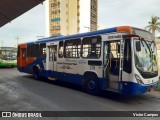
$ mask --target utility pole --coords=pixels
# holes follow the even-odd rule
[[[15,38],[17,42],[17,49],[18,47],[18,42],[20,38],[17,36]]]
[[[3,39],[1,42],[1,47],[3,47]]]

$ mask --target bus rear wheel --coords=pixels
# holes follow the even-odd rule
[[[95,95],[99,95],[100,93],[99,85],[98,78],[94,75],[89,75],[91,76],[87,76],[85,79],[84,84],[84,91],[90,94]]]
[[[34,79],[39,80],[40,80],[39,72],[38,68],[34,68],[33,71]]]

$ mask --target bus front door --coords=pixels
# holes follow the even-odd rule
[[[119,91],[119,83],[121,82],[119,82],[121,77],[120,72],[121,69],[120,69],[122,65],[121,66],[120,51],[121,51],[120,48],[120,43],[122,42],[118,41],[105,41],[104,44],[104,72],[105,84],[106,82],[105,87],[105,89],[107,89],[115,91]]]
[[[46,66],[48,66],[48,70],[55,71],[57,70],[57,45],[51,45],[53,46],[48,46],[48,63],[47,61],[48,65]]]

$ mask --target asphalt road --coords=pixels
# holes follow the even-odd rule
[[[155,91],[141,95],[131,97],[123,96],[113,93],[104,91],[101,96],[93,96],[83,92],[79,86],[71,85],[64,83],[54,83],[50,81],[40,81],[34,80],[32,75],[27,74],[18,72],[16,68],[0,68],[0,111],[145,111],[160,111],[160,92]],[[131,119],[136,120],[159,120],[159,118],[135,118],[109,118],[114,120],[115,119],[122,120],[127,119],[127,120]],[[83,118],[76,118],[70,117],[72,118],[44,118],[47,119],[76,119],[80,120]],[[90,119],[94,120],[99,119],[97,120],[106,119],[106,118],[87,118],[82,119]],[[34,118],[34,120],[39,119],[45,119],[43,118]],[[23,118],[19,118],[21,120]],[[18,118],[14,119],[17,120]]]

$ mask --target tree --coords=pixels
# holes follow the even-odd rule
[[[159,23],[160,18],[156,16],[152,16],[151,19],[151,21],[147,23],[150,24],[144,28],[147,29],[153,33],[154,39],[155,37],[155,32],[158,31],[160,32],[160,21]]]

